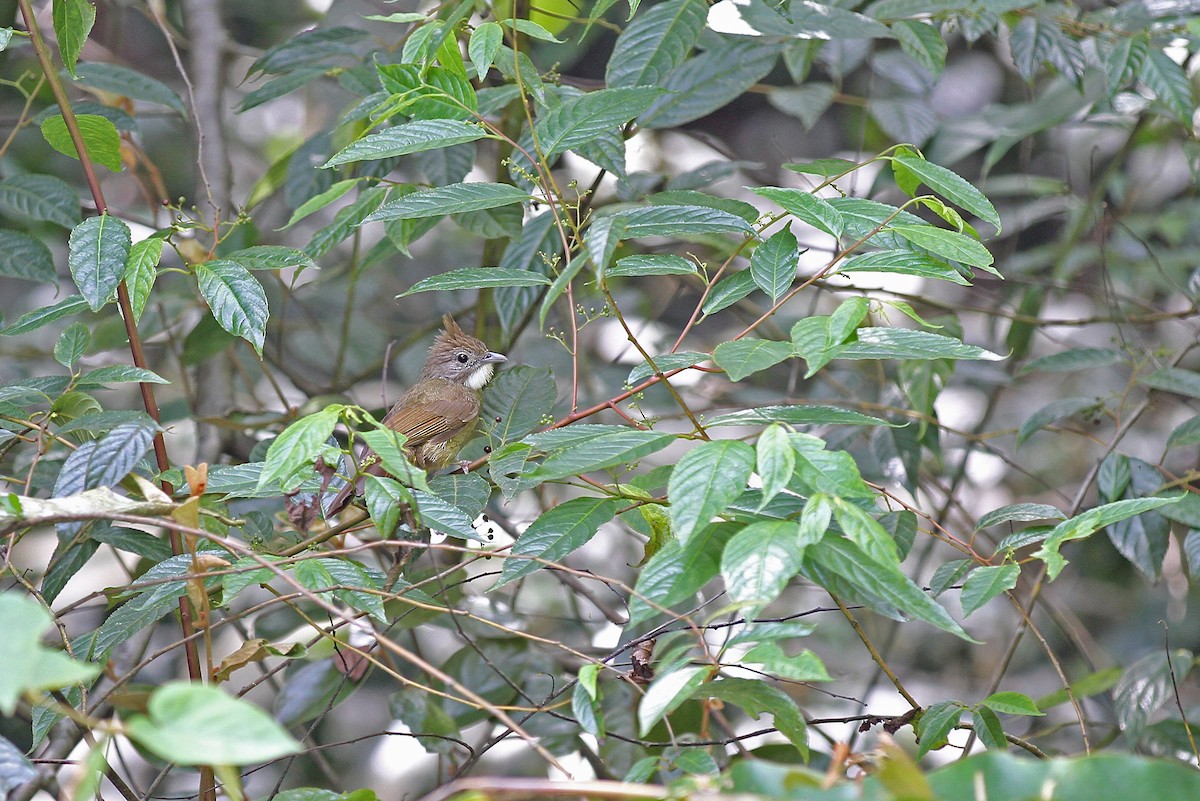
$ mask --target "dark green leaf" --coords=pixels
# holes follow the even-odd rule
[[[600,525],[611,520],[623,503],[620,499],[587,497],[569,500],[545,512],[519,536],[511,551],[510,558],[505,561],[501,577],[494,586],[498,587],[530,574],[545,566],[546,562],[556,562],[581,547],[595,535]]]
[[[767,241],[755,248],[750,260],[750,273],[756,284],[771,300],[772,304],[777,303],[794,281],[798,265],[799,251],[796,236],[790,232],[790,225],[771,236]]]
[[[502,372],[485,388],[481,416],[484,420],[482,427],[492,441],[493,449],[522,438],[542,424],[551,413],[558,392],[550,368],[535,368],[523,364]]]
[[[1200,373],[1189,370],[1168,367],[1159,369],[1141,378],[1141,383],[1150,388],[1187,396],[1193,398],[1200,398]]]
[[[734,440],[716,440],[702,443],[684,454],[672,472],[668,485],[669,513],[675,536],[685,544],[691,535],[709,522],[745,490],[747,481],[755,463],[754,450],[745,443]]]
[[[757,194],[771,200],[802,221],[836,237],[841,235],[844,227],[841,215],[829,202],[809,192],[797,189],[770,187],[763,187],[752,190]]]
[[[1151,47],[1142,62],[1138,77],[1156,96],[1158,100],[1182,122],[1186,125],[1190,125],[1195,106],[1192,84],[1180,65],[1159,48]]]
[[[1193,655],[1191,651],[1179,648],[1165,654],[1161,649],[1151,653],[1129,666],[1113,690],[1113,701],[1119,726],[1136,740],[1153,714],[1174,696],[1176,686],[1182,686],[1193,666]]]
[[[472,524],[472,518],[467,516],[463,510],[436,495],[414,488],[412,494],[417,503],[417,506],[422,522],[432,530],[465,540],[472,540],[486,544],[486,539],[477,532]]]
[[[626,429],[619,432],[596,437],[569,451],[558,452],[546,459],[535,474],[542,480],[551,480],[609,468],[621,468],[665,447],[676,438],[672,434],[634,429]]]
[[[90,62],[77,65],[75,76],[80,83],[106,92],[167,107],[177,112],[182,116],[186,116],[186,110],[181,98],[165,84],[140,72],[116,64],[99,62]]]
[[[696,274],[697,270],[695,263],[680,256],[667,254],[639,254],[618,259],[616,263],[606,270],[606,277],[618,276],[682,275]]]
[[[647,561],[639,574],[629,609],[631,624],[640,623],[655,616],[661,608],[669,608],[690,598],[717,575],[722,552],[728,539],[742,527],[734,523],[719,523],[706,526],[693,534],[684,545],[676,539],[671,539]]]
[[[769,368],[794,355],[791,342],[785,342],[748,338],[740,340],[720,343],[715,350],[713,357],[718,366],[725,370],[729,379],[736,382],[756,372]]]
[[[891,424],[884,420],[853,411],[824,406],[765,406],[719,415],[704,422],[707,427],[734,425],[742,426],[778,422],[793,425],[875,425],[886,426]]]
[[[670,0],[653,6],[634,18],[618,38],[607,63],[605,84],[613,87],[647,85],[660,85],[663,78],[684,60],[704,29],[707,18],[707,5],[701,0]]]
[[[995,712],[986,705],[973,710],[972,715],[973,729],[980,740],[988,749],[1005,750],[1007,743],[1001,724]]]
[[[224,259],[238,263],[247,270],[278,270],[294,268],[298,271],[309,268],[317,269],[316,263],[304,251],[288,247],[272,245],[259,245],[238,250],[225,255]]]
[[[472,32],[469,40],[468,51],[469,58],[476,69],[477,76],[482,79],[486,76],[498,53],[503,40],[503,30],[497,22],[488,21],[480,24]]]
[[[1166,448],[1170,449],[1200,444],[1200,414],[1175,427],[1168,438]]]
[[[339,151],[322,166],[326,168],[359,161],[389,158],[446,147],[457,144],[475,141],[488,136],[487,130],[475,123],[449,119],[424,119],[410,122],[367,135]]]
[[[0,182],[0,209],[14,216],[37,222],[49,222],[71,230],[80,220],[80,200],[74,189],[64,181],[54,176],[34,173],[14,175]]]
[[[933,748],[943,744],[949,734],[958,724],[964,709],[957,701],[944,701],[933,705],[923,711],[915,727],[919,742],[918,757],[922,756]]]
[[[285,489],[292,489],[305,472],[310,470],[314,459],[331,435],[339,417],[342,407],[334,405],[302,418],[293,423],[277,436],[268,449],[262,471],[258,478],[257,485],[259,489],[280,484]]]
[[[57,275],[53,257],[48,247],[40,240],[26,234],[8,230],[0,230],[0,275],[5,276],[49,283],[57,283]]]
[[[704,206],[689,206],[660,205],[641,208],[623,213],[620,218],[624,224],[625,239],[654,236],[681,237],[692,235],[728,232],[751,233],[751,226],[744,219],[726,211]]]
[[[135,383],[169,384],[169,381],[150,370],[129,365],[111,365],[93,369],[80,376],[76,386],[98,386],[113,383]]]
[[[643,83],[655,83],[667,92],[637,119],[640,126],[646,128],[672,128],[702,117],[726,105],[764,78],[775,65],[780,47],[758,39],[748,40],[727,39],[721,44],[679,64],[658,82],[650,81],[647,75],[640,76]]]
[[[639,735],[643,737],[664,717],[690,698],[697,687],[703,683],[712,669],[710,666],[684,666],[676,670],[657,676],[641,699],[638,708]]]
[[[1020,376],[1039,371],[1060,372],[1081,370],[1124,363],[1126,355],[1114,349],[1096,348],[1075,348],[1035,359],[1022,367],[1016,375]]]
[[[677,352],[657,355],[653,357],[654,364],[661,372],[666,373],[676,369],[688,367],[703,363],[711,358],[708,353],[688,352]],[[634,387],[656,373],[649,363],[644,363],[632,369],[625,383]]]
[[[23,315],[15,322],[0,330],[0,335],[7,336],[13,336],[30,332],[38,329],[61,318],[79,313],[87,309],[89,305],[81,295],[70,295],[51,305],[36,309]]]
[[[944,69],[948,48],[945,40],[937,28],[927,22],[908,20],[899,20],[891,26],[891,32],[899,40],[902,50],[936,76]]]
[[[975,528],[976,531],[1005,523],[1053,519],[1061,520],[1066,519],[1066,515],[1056,507],[1044,504],[1028,503],[1019,503],[1004,506],[989,512],[980,518]]]
[[[126,261],[124,277],[129,293],[135,322],[140,320],[157,276],[157,268],[160,261],[164,242],[162,238],[152,237],[133,244]]]
[[[260,355],[265,341],[265,330],[269,315],[266,295],[261,284],[246,268],[236,262],[224,259],[211,261],[194,266],[201,295],[208,304],[214,317],[224,330],[249,342]]]
[[[736,603],[749,605],[755,610],[775,600],[802,565],[803,548],[798,547],[798,524],[794,521],[768,521],[751,524],[733,537],[726,546],[721,559],[721,573],[729,596]]]
[[[445,67],[433,66],[421,67],[415,64],[377,64],[376,68],[384,90],[392,94],[397,108],[412,118],[421,120],[440,119],[469,120],[478,108],[478,100],[472,87],[465,76]]]
[[[1004,357],[976,346],[968,345],[955,338],[918,330],[894,328],[859,328],[856,333],[858,338],[837,350],[836,359],[938,359],[942,358],[959,359],[1000,360]]]
[[[970,285],[970,281],[957,270],[946,263],[927,255],[907,250],[885,250],[854,256],[837,266],[837,273],[872,272],[897,273],[948,281],[961,285]]]
[[[969,572],[976,568],[978,563],[971,559],[958,559],[944,563],[936,569],[931,579],[929,588],[932,595],[936,598],[959,583]]]
[[[739,707],[756,720],[764,713],[772,714],[776,728],[799,750],[803,758],[807,759],[808,752],[806,723],[794,701],[780,689],[758,680],[725,677],[699,686],[693,693],[693,697],[702,699],[715,698]]]
[[[62,59],[68,72],[74,77],[79,56],[94,24],[96,17],[95,7],[87,0],[58,0],[52,4],[52,20]]]
[[[715,285],[702,304],[702,312],[707,315],[716,313],[736,303],[751,294],[756,288],[753,277],[747,269],[724,277]]]
[[[91,339],[91,333],[87,326],[80,323],[75,323],[63,331],[54,347],[54,357],[57,362],[70,370],[86,351]]]
[[[496,267],[492,268],[460,268],[437,275],[419,281],[397,297],[429,291],[439,291],[504,287],[542,286],[551,284],[550,279],[543,275],[527,270],[511,270]]]
[[[526,202],[530,199],[528,194],[513,185],[481,182],[454,184],[416,191],[397,200],[388,202],[364,218],[363,222],[398,219],[411,219],[442,216],[448,214],[494,208]]]
[[[663,91],[653,86],[630,86],[630,87],[606,89],[587,93],[563,103],[541,117],[534,128],[538,144],[544,154],[549,156],[578,147],[611,130],[621,127],[645,111]]]
[[[925,160],[910,151],[909,154],[893,156],[893,164],[901,165],[942,198],[977,216],[995,227],[998,232],[1001,228],[1001,221],[992,203],[977,189],[964,179],[949,169]]]
[[[1016,441],[1018,446],[1036,432],[1051,424],[1073,416],[1085,410],[1100,408],[1103,403],[1095,398],[1072,397],[1059,399],[1048,404],[1037,411],[1024,422],[1017,433]]]
[[[1020,575],[1020,566],[1015,564],[1004,564],[1006,565],[982,566],[975,570],[967,577],[962,590],[961,600],[964,616],[969,616],[994,597],[1015,587]]]
[[[1050,532],[1042,546],[1034,555],[1046,563],[1048,576],[1052,580],[1058,576],[1066,562],[1059,552],[1060,546],[1065,542],[1088,537],[1101,528],[1129,518],[1179,501],[1185,496],[1179,495],[1173,497],[1137,498],[1116,501],[1096,507],[1060,523]]]
[[[70,236],[68,260],[72,276],[81,293],[93,311],[97,311],[111,299],[124,276],[126,263],[131,247],[131,232],[127,225],[119,219],[104,215],[88,218],[74,228]]]

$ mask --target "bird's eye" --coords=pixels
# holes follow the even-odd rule
[[[459,362],[464,364],[468,362],[469,358],[465,352],[461,352],[457,355],[457,359]]]

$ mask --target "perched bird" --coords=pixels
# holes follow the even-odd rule
[[[445,330],[438,335],[430,350],[418,382],[401,397],[382,420],[383,425],[406,436],[404,448],[413,465],[432,473],[451,464],[462,447],[471,439],[481,408],[481,390],[492,377],[495,364],[508,360],[504,355],[490,351],[482,341],[464,332],[448,313],[443,318]],[[325,513],[330,516],[345,507],[355,490],[357,482],[351,482],[341,489],[326,506]],[[364,458],[360,471],[381,475],[386,473],[371,453]]]

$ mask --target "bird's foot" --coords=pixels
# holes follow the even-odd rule
[[[469,474],[470,470],[470,460],[461,460],[458,462],[458,466],[461,470],[463,474]]]

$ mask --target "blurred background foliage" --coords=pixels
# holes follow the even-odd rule
[[[470,548],[504,546],[550,509],[596,489],[661,500],[673,468],[695,449],[695,426],[720,414],[796,404],[841,407],[896,425],[796,425],[828,443],[830,477],[869,482],[868,505],[899,544],[904,572],[946,607],[978,643],[878,614],[888,603],[810,568],[786,576],[768,606],[725,610],[719,548],[669,577],[687,592],[661,599],[678,615],[698,610],[729,677],[784,690],[809,721],[807,735],[789,734],[773,696],[727,684],[725,706],[677,695],[639,732],[641,686],[609,677],[584,695],[589,659],[635,674],[637,638],[659,632],[657,670],[692,683],[696,642],[658,630],[671,615],[629,620],[628,597],[680,514],[611,507],[599,535],[551,556],[570,570],[542,571],[494,590],[503,560],[433,549],[407,569],[420,609],[374,593],[392,559],[355,551],[362,574],[339,573],[325,602],[390,620],[389,637],[418,658],[362,674],[351,653],[371,636],[312,602],[276,603],[261,572],[194,607],[202,627],[223,620],[204,649],[214,665],[244,642],[269,641],[225,686],[266,707],[303,742],[303,754],[246,776],[251,794],[304,785],[413,797],[455,776],[546,775],[549,753],[579,776],[661,783],[722,773],[723,788],[806,798],[808,783],[892,764],[868,790],[882,797],[955,797],[950,773],[904,796],[906,757],[879,737],[885,729],[932,768],[984,747],[1060,755],[1104,748],[1196,763],[1193,580],[1200,572],[1200,504],[1193,503],[1200,432],[1197,340],[1196,7],[1182,0],[1065,4],[1004,0],[821,2],[502,3],[102,2],[77,49],[64,40],[91,6],[81,1],[33,4],[31,10],[77,76],[55,65],[76,113],[112,122],[115,169],[96,167],[108,210],[131,228],[133,242],[165,241],[137,326],[160,410],[169,464],[142,462],[137,471],[188,490],[181,465],[210,465],[191,524],[265,554],[319,556],[330,546],[285,516],[284,487],[256,484],[270,441],[289,424],[334,403],[357,403],[377,414],[417,378],[429,340],[447,311],[517,365],[492,383],[481,437],[463,455],[481,461],[507,444],[514,471],[477,472],[502,487],[439,477],[427,497],[481,496]],[[117,482],[150,450],[135,373],[88,373],[131,361],[125,326],[107,296],[63,310],[75,271],[66,234],[98,211],[78,160],[47,143],[57,109],[17,3],[4,3],[0,24],[16,29],[0,57],[0,471],[8,492],[42,499],[98,484],[70,480],[69,452],[124,425],[146,442]],[[119,525],[6,527],[4,588],[40,594],[61,617],[62,636],[93,637],[146,568],[168,563],[172,549]],[[773,187],[838,203],[848,221],[855,197],[902,206],[919,184],[889,157],[918,153],[978,186],[988,207],[932,189],[948,203],[905,209],[987,245],[997,275],[983,265],[842,267],[842,249],[871,233],[907,244],[858,206],[858,229],[822,230],[826,205],[792,207],[754,189]],[[552,423],[650,424],[676,438],[582,479],[538,473],[510,443]],[[816,372],[792,325],[841,310],[855,297],[873,301],[845,332],[867,325],[934,332],[1002,356],[835,358]],[[734,223],[604,238],[596,225],[635,225],[652,205],[720,210],[766,236],[766,215],[794,214],[797,277],[763,278]],[[597,134],[532,164],[529,126],[587,93],[640,84],[668,90]],[[186,675],[177,618],[159,597],[149,618],[126,624],[108,672],[132,690]],[[343,149],[410,120],[471,119],[427,92],[434,84],[492,123],[489,139],[366,157]],[[419,188],[464,182],[513,184],[539,200],[426,217],[382,213]],[[1065,570],[1051,583],[1034,553],[1053,525],[1099,505],[1180,495],[1184,500],[1079,530]],[[195,794],[196,776],[126,748],[108,757],[138,797]],[[26,704],[0,731],[19,752],[66,759],[80,739]],[[499,267],[548,276],[540,283],[405,294],[421,281],[464,267]],[[755,641],[756,659],[724,640],[747,609],[795,627]],[[654,373],[645,358],[680,351],[717,359],[625,396]],[[229,284],[242,310],[225,311],[203,280],[223,261],[261,285]],[[60,766],[35,762],[8,775],[12,785],[52,787]],[[784,348],[778,359],[728,349],[745,330]],[[770,415],[711,432],[756,444]],[[1067,778],[1091,794],[1117,792],[1102,768]],[[997,790],[1018,798],[1012,766],[992,754]],[[1138,791],[1172,793],[1185,779],[1147,775]],[[462,686],[486,698],[488,707],[435,699]],[[545,753],[496,721],[506,709]],[[350,549],[378,539],[368,530],[330,541]],[[733,504],[725,515],[741,525],[763,519]],[[990,587],[962,585],[982,564]],[[312,630],[338,631],[338,648]],[[700,363],[682,355],[663,370]]]

